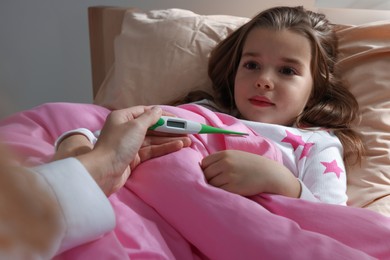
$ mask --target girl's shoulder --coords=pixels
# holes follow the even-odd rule
[[[329,144],[339,144],[340,142],[337,136],[331,131],[327,129],[321,128],[307,128],[303,129],[292,126],[284,126],[280,125],[263,123],[255,122],[252,121],[240,120],[258,134],[272,139],[273,140],[284,140],[288,139],[295,140],[298,142],[308,142]]]
[[[286,131],[299,133],[306,136],[314,135],[329,136],[335,136],[333,132],[331,130],[319,127],[301,128],[300,128],[293,126],[286,126],[275,124],[264,123],[245,120],[239,120],[246,125],[255,129],[264,130],[272,130],[278,132],[286,132]]]
[[[295,131],[297,131],[303,134],[310,136],[310,135],[315,136],[319,136],[327,138],[337,138],[337,137],[332,130],[320,127],[301,128],[293,127],[288,127],[291,129],[295,129]]]
[[[292,127],[280,126],[286,131],[291,131],[292,133],[296,133],[304,138],[305,140],[314,142],[319,143],[335,143],[339,144],[340,142],[339,138],[336,136],[332,130],[319,127],[302,128]]]

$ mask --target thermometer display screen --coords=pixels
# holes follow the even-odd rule
[[[167,126],[170,127],[179,128],[184,129],[185,128],[185,124],[184,122],[176,121],[168,120],[167,122]]]

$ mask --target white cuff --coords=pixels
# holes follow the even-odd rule
[[[58,149],[58,145],[67,137],[71,135],[78,134],[84,135],[92,144],[95,144],[97,140],[97,138],[89,129],[83,128],[78,128],[73,130],[67,131],[60,135],[55,142],[54,146],[56,151]]]
[[[57,254],[71,248],[96,239],[109,231],[113,230],[115,226],[115,214],[108,199],[81,163],[76,158],[68,158],[36,167],[31,170],[41,175],[46,181],[52,189],[62,210],[66,230],[58,250]]]
[[[320,200],[313,195],[313,194],[300,179],[297,178],[300,183],[301,187],[301,191],[300,198],[301,199],[314,202],[320,202]]]

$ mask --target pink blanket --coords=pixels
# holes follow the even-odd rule
[[[237,131],[246,131],[250,133],[250,137],[236,137],[224,135],[192,135],[192,146],[162,157],[153,159],[142,164],[135,170],[124,188],[109,198],[117,215],[117,226],[115,230],[90,243],[80,246],[60,255],[58,259],[273,259],[390,259],[390,219],[365,209],[315,203],[273,195],[262,194],[251,198],[246,198],[212,187],[205,182],[199,163],[204,156],[218,150],[229,149],[243,150],[263,155],[276,160],[280,160],[280,155],[271,142],[259,136],[230,116],[214,113],[194,105],[187,105],[180,108],[169,107],[165,108],[182,117],[217,126],[224,126]],[[0,138],[16,151],[24,165],[35,165],[49,161],[53,153],[53,142],[62,132],[79,127],[86,127],[92,130],[100,129],[109,111],[101,107],[87,104],[49,103],[14,115],[0,122]]]

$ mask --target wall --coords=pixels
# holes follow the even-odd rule
[[[27,109],[46,102],[69,102],[88,103],[92,102],[92,95],[88,31],[87,14],[87,7],[94,5],[136,6],[144,10],[175,7],[190,9],[197,12],[205,14],[213,13],[212,10],[217,10],[221,13],[245,16],[253,15],[255,0],[241,0],[238,5],[236,0],[171,0],[149,1],[145,0],[131,1],[114,1],[70,0],[66,1],[56,0],[3,0],[0,5],[0,112],[0,118],[15,112]],[[317,0],[317,5],[323,7],[341,7],[379,9],[390,9],[390,1],[379,1]],[[271,2],[277,4],[278,0]]]

